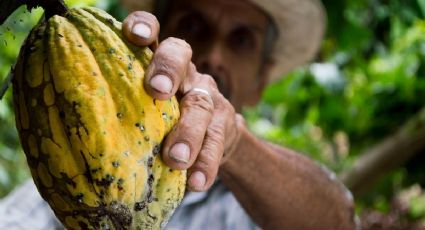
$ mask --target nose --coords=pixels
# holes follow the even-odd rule
[[[199,72],[211,75],[215,80],[220,91],[226,98],[230,99],[230,91],[231,87],[230,84],[229,73],[226,67],[226,61],[224,49],[218,43],[214,43],[204,49],[200,49],[197,54],[195,50],[195,59],[194,57],[195,64]]]
[[[202,49],[195,61],[195,65],[197,65],[198,69],[202,71],[209,71],[213,70],[214,72],[218,72],[223,71],[224,66],[223,65],[224,57],[223,50],[219,44],[215,43],[214,45],[214,43],[203,49]]]

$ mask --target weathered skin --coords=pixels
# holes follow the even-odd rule
[[[172,170],[163,163],[159,154],[161,141],[179,118],[179,110],[176,98],[166,101],[156,101],[146,94],[143,87],[144,72],[153,53],[148,48],[140,49],[123,41],[121,33],[121,24],[102,11],[92,8],[70,9],[65,16],[54,16],[33,30],[21,51],[14,78],[14,96],[17,125],[33,178],[42,196],[50,205],[59,219],[68,229],[159,229],[168,219],[183,197],[186,183],[186,171]]]

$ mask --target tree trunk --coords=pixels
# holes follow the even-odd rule
[[[342,173],[340,178],[353,193],[354,195],[358,195],[370,188],[379,178],[388,172],[401,166],[414,155],[425,149],[425,107],[421,111],[412,118],[397,132],[363,153],[359,159],[354,163],[353,167]]]

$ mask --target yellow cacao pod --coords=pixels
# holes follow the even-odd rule
[[[153,53],[147,48],[140,48],[127,43],[122,35],[121,24],[103,11],[93,8],[70,9],[64,16],[53,16],[33,29],[22,49],[15,71],[14,82],[14,99],[17,125],[22,145],[34,180],[41,195],[48,203],[62,223],[69,229],[160,229],[167,221],[182,199],[185,189],[186,175],[185,171],[172,170],[163,163],[159,153],[162,140],[176,122],[179,116],[178,104],[175,98],[165,101],[154,100],[144,91],[143,84],[144,74]]]

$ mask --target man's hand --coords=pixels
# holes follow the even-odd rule
[[[155,51],[152,62],[146,73],[144,84],[146,91],[153,97],[160,100],[166,100],[177,94],[180,99],[180,106],[181,116],[175,127],[168,135],[163,145],[162,156],[165,163],[174,169],[188,169],[188,188],[193,191],[205,191],[213,184],[217,174],[219,166],[224,154],[231,155],[236,147],[240,137],[239,127],[243,122],[243,118],[236,113],[232,105],[219,91],[215,82],[211,76],[199,73],[191,61],[192,53],[190,45],[184,41],[176,38],[168,38],[158,45],[159,21],[150,13],[138,11],[131,14],[123,21],[123,33],[129,41],[137,45],[154,47]]]

